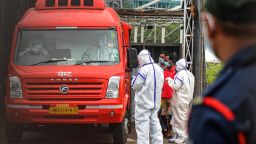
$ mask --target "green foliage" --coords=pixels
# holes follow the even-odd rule
[[[206,72],[207,83],[208,85],[213,83],[216,78],[221,70],[223,66],[222,64],[216,63],[207,63],[207,67]]]

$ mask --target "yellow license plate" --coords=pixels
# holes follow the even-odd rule
[[[60,104],[62,105],[51,106],[49,109],[49,114],[78,114],[78,107],[73,106],[71,107],[68,105],[64,105]]]

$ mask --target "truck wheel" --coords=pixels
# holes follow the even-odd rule
[[[128,133],[128,118],[125,117],[122,122],[123,123],[111,124],[111,125],[113,136],[113,138],[114,144],[125,144],[127,143]]]
[[[8,143],[17,143],[21,141],[23,130],[23,125],[21,124],[17,124],[9,123],[7,122],[5,126],[5,133],[6,139]]]

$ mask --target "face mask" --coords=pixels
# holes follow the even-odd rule
[[[164,62],[164,64],[167,68],[169,66],[169,62]]]
[[[164,59],[160,57],[159,58],[159,63],[163,64],[164,63]]]

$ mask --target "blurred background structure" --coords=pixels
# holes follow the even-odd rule
[[[180,5],[180,0],[159,0],[155,1],[149,0],[106,0],[107,4],[111,7],[118,8],[123,8],[130,9],[139,7],[149,3],[150,2],[156,2],[153,4],[146,8],[148,9],[156,9],[154,8],[163,9],[170,9]]]
[[[109,6],[114,8],[123,20],[127,22],[133,26],[132,37],[131,36],[132,47],[136,48],[139,51],[143,49],[148,49],[152,54],[156,61],[161,51],[165,51],[169,53],[177,59],[180,58],[186,58],[189,63],[189,68],[194,74],[196,78],[195,96],[199,95],[202,91],[205,81],[205,75],[204,52],[202,32],[202,21],[200,16],[200,12],[202,8],[202,0],[106,0],[106,2]],[[4,108],[3,101],[4,103],[5,87],[8,76],[7,78],[7,69],[9,58],[9,53],[12,42],[12,35],[16,24],[27,9],[33,6],[36,0],[1,0],[0,3],[0,112],[0,119],[2,118],[1,114],[3,114]]]

